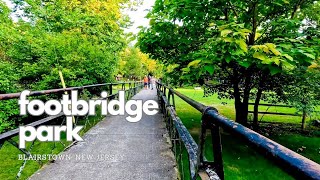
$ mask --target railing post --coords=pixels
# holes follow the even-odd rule
[[[214,157],[215,171],[217,173],[221,180],[224,180],[224,170],[223,166],[222,151],[221,139],[220,132],[220,128],[218,125],[212,124],[211,131],[212,138],[213,152]]]
[[[109,86],[109,95],[112,95],[112,82]]]
[[[136,82],[133,82],[134,90],[134,96],[137,92],[137,87]]]
[[[207,129],[206,124],[204,119],[202,119],[201,127],[200,140],[198,148],[198,163],[200,166],[202,162],[203,164],[204,160],[204,148],[206,133]]]
[[[174,108],[175,110],[175,102],[174,93],[172,93],[172,105]]]
[[[200,140],[198,148],[198,164],[197,171],[201,169],[201,170],[205,171],[208,169],[212,170],[218,175],[221,180],[224,180],[223,159],[222,158],[222,149],[220,133],[220,129],[218,125],[214,124],[215,120],[214,122],[208,115],[207,117],[207,113],[209,110],[213,110],[218,111],[212,107],[208,107],[208,108],[204,110],[202,117],[201,129]],[[213,162],[209,162],[205,159],[204,158],[204,148],[206,136],[206,133],[208,129],[210,129],[212,138],[213,154],[214,160]]]

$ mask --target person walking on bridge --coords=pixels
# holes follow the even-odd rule
[[[151,83],[151,78],[152,78],[150,74],[148,76],[148,89],[151,89],[152,84]]]
[[[149,83],[148,78],[145,74],[144,81],[144,89],[148,89],[148,81]]]
[[[153,77],[152,76],[150,82],[151,90],[153,90],[153,88],[155,85],[155,78]]]

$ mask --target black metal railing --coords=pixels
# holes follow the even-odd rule
[[[158,100],[160,104],[160,110],[163,112],[172,143],[172,148],[176,158],[182,161],[182,159],[177,157],[181,156],[181,150],[178,154],[177,147],[181,149],[180,144],[183,144],[187,152],[189,160],[189,172],[191,179],[195,180],[199,177],[213,179],[224,179],[224,174],[221,142],[220,133],[220,128],[228,131],[234,135],[241,138],[275,162],[289,174],[298,179],[320,179],[320,165],[283,146],[244,126],[228,119],[219,114],[216,108],[206,106],[178,92],[167,86],[157,82],[157,90]],[[194,140],[176,113],[175,108],[175,95],[179,97],[184,101],[202,113],[200,139],[198,145]],[[204,153],[204,145],[207,134],[207,130],[211,130],[212,140],[212,145],[213,161],[206,160]]]
[[[139,81],[135,82],[127,82],[109,83],[89,85],[78,87],[63,88],[59,89],[54,89],[38,91],[32,91],[29,96],[55,95],[62,94],[69,91],[78,90],[80,95],[84,90],[94,89],[96,89],[91,92],[108,91],[109,95],[105,98],[109,100],[118,98],[119,96],[118,90],[122,90],[125,91],[126,99],[128,100],[143,88],[143,83]],[[7,142],[17,148],[21,152],[27,156],[25,157],[29,157],[33,154],[31,152],[35,142],[34,140],[28,150],[27,148],[21,150],[18,143],[13,138],[19,134],[19,128],[8,131],[4,133],[0,134],[0,149],[2,148],[4,143]],[[53,116],[46,117],[26,125],[36,127],[50,123],[58,124],[56,121],[60,120],[62,121],[61,125],[65,123],[65,115],[61,112],[60,114]],[[18,99],[20,97],[20,93],[13,93],[9,94],[0,94],[0,100]],[[19,169],[16,176],[17,180],[20,176],[26,164],[26,159]],[[86,120],[89,119],[85,117],[84,130],[91,123]],[[55,142],[52,148],[51,153],[56,147]],[[44,163],[41,161],[37,160],[40,166]],[[78,117],[76,117],[75,125],[77,125]],[[61,142],[60,142],[65,148],[69,148]],[[96,92],[92,94],[97,94]],[[1,156],[5,154],[0,155]]]

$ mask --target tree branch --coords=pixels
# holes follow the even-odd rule
[[[230,1],[228,3],[231,8],[229,8],[233,11],[237,18],[238,18],[238,14],[233,5]]]
[[[293,11],[291,15],[291,19],[293,19],[295,17],[296,13],[298,10],[299,8],[300,10],[300,6],[304,3],[304,0],[300,0],[294,7]]]

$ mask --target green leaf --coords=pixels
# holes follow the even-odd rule
[[[255,52],[253,55],[254,58],[259,59],[263,61],[265,61],[268,57],[264,54],[259,52]]]
[[[237,49],[237,50],[232,52],[232,55],[245,55],[244,51],[239,49]]]
[[[282,0],[285,4],[289,4],[290,2],[286,0]]]
[[[287,58],[287,59],[293,61],[293,59],[290,55],[286,54],[281,55]]]
[[[273,53],[274,54],[277,56],[281,55],[281,54],[278,50],[274,49],[270,49]]]
[[[272,57],[271,59],[275,64],[279,66],[280,64],[280,58],[278,57]]]
[[[226,42],[233,42],[234,40],[235,39],[228,37],[226,37],[222,39]]]
[[[221,35],[222,37],[226,37],[228,34],[232,33],[232,31],[228,29],[223,30],[221,31]]]
[[[190,68],[186,67],[188,68],[182,68],[182,70],[185,74],[186,73],[190,72]]]
[[[175,68],[179,67],[179,64],[172,64],[174,65],[169,65],[167,68],[167,72],[169,73],[173,72]]]
[[[290,50],[288,49],[292,48],[292,45],[288,44],[280,44],[279,46],[285,49]]]
[[[213,75],[214,71],[214,67],[213,66],[209,66],[207,65],[203,67],[205,68],[204,69],[208,72],[209,72],[210,75]]]
[[[282,67],[287,70],[289,70],[289,71],[294,69],[295,67],[295,66],[286,61],[282,61]]]
[[[277,74],[281,72],[281,69],[277,67],[271,66],[270,65],[270,69],[269,67],[271,75],[273,75]]]
[[[251,63],[247,61],[241,61],[240,60],[239,65],[244,67],[247,68],[251,65]]]
[[[246,33],[251,33],[251,30],[247,29],[242,29],[239,31]]]
[[[239,40],[236,40],[236,42],[244,52],[248,52],[247,45],[243,39]]]
[[[311,54],[307,53],[303,53],[304,55],[312,59],[313,61],[315,58],[315,56]]]
[[[226,59],[227,64],[228,63],[232,60],[231,56],[227,56]]]
[[[269,49],[270,50],[274,53],[272,54],[276,54],[274,55],[278,56],[282,54],[276,49],[276,45],[271,43],[266,43],[266,45]]]
[[[192,66],[196,66],[202,61],[200,60],[195,60],[193,61],[188,64],[188,68]]]

